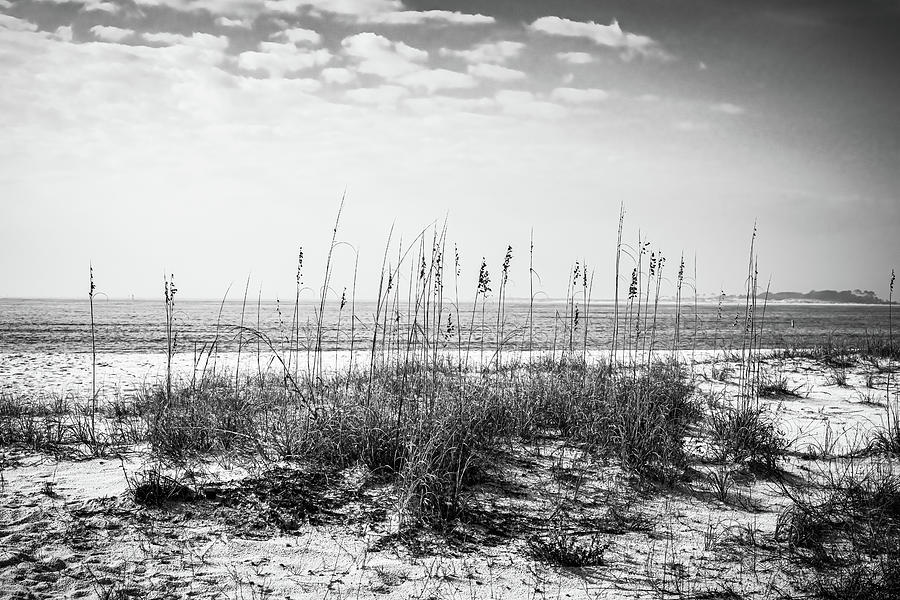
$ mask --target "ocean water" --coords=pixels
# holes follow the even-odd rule
[[[239,325],[263,332],[276,348],[290,344],[292,322],[299,322],[301,347],[315,343],[318,303],[302,302],[295,318],[293,303],[261,302],[179,301],[175,307],[176,351],[186,353],[216,341],[220,352],[236,351],[241,342],[251,351],[257,344],[255,337],[239,334]],[[91,352],[91,326],[88,300],[0,299],[0,353],[70,354]],[[543,350],[568,347],[570,342],[579,347],[586,339],[590,350],[606,350],[611,346],[615,309],[612,303],[594,302],[589,309],[579,304],[577,325],[566,302],[543,301],[534,304],[530,326],[528,302],[508,301],[502,321],[503,348]],[[762,347],[809,346],[833,336],[863,336],[888,332],[890,311],[887,305],[847,305],[772,303],[757,307],[757,323],[762,325]],[[162,301],[94,299],[94,332],[97,353],[161,353],[166,351],[165,307]],[[686,302],[680,310],[679,349],[705,349],[740,346],[744,331],[744,305],[700,303],[695,313],[693,302]],[[428,313],[430,339],[453,349],[460,340],[464,346],[494,345],[498,331],[497,306],[489,301],[484,310],[466,303],[457,308],[445,303],[438,328],[433,327],[434,312]],[[328,302],[322,320],[322,350],[347,350],[351,343],[351,307]],[[672,349],[675,342],[676,306],[662,303],[648,313],[642,306],[639,327],[646,330],[654,329],[654,349]],[[422,334],[426,316],[402,305],[399,311],[382,309],[379,319],[379,338],[385,326],[401,339]],[[376,310],[375,302],[356,302],[352,328],[356,348],[371,346]],[[620,303],[620,335],[635,328],[635,308],[626,320],[627,305]]]

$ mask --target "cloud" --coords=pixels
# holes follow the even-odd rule
[[[598,102],[608,99],[609,95],[605,90],[594,88],[581,89],[581,88],[561,87],[553,90],[550,96],[553,100],[570,104],[582,104]]]
[[[616,19],[608,25],[599,24],[592,21],[585,22],[575,21],[554,16],[546,16],[536,20],[527,27],[533,31],[551,35],[567,37],[586,38],[598,45],[620,50],[624,59],[629,59],[636,55],[663,60],[671,58],[653,39],[647,36],[624,32]]]
[[[345,85],[358,79],[356,73],[346,68],[332,67],[322,69],[321,77],[328,83]]]
[[[415,25],[430,22],[436,22],[445,24],[468,25],[477,25],[494,24],[495,18],[479,14],[470,14],[453,11],[439,10],[413,11],[404,10],[371,15],[367,16],[366,21],[372,23],[396,25]]]
[[[524,43],[511,41],[498,41],[498,42],[478,44],[467,50],[455,50],[446,48],[442,48],[439,53],[443,56],[449,56],[461,58],[472,63],[492,63],[503,64],[509,59],[518,57],[526,45]]]
[[[131,29],[127,29],[113,26],[94,25],[90,30],[93,35],[98,39],[107,42],[118,43],[125,39],[135,35],[135,31]]]
[[[229,46],[228,38],[224,36],[217,36],[204,33],[196,32],[189,36],[174,33],[164,32],[148,32],[141,35],[144,40],[169,46],[185,46],[198,49],[222,52]]]
[[[397,80],[403,85],[414,88],[423,89],[429,93],[433,93],[438,90],[445,89],[466,89],[476,87],[478,83],[476,79],[468,74],[445,69],[427,69],[408,74],[402,77]]]
[[[265,0],[265,6],[269,11],[285,14],[295,14],[301,11],[308,11],[315,15],[327,13],[346,18],[359,23],[368,23],[390,25],[418,25],[429,23],[460,25],[481,25],[495,23],[494,18],[480,14],[470,14],[445,10],[408,10],[400,0]]]
[[[81,4],[81,10],[85,12],[96,11],[101,11],[111,13],[115,13],[119,11],[121,7],[111,2],[103,0],[37,0],[35,1],[56,4]]]
[[[37,25],[30,22],[10,15],[0,14],[0,28],[6,29],[11,31],[28,32],[33,32],[37,30]]]
[[[291,14],[297,13],[301,9],[309,10],[315,14],[326,13],[362,18],[385,13],[403,10],[403,3],[399,0],[265,0],[265,6],[269,11]]]
[[[225,16],[221,16],[215,19],[215,24],[221,27],[240,28],[250,29],[252,26],[252,20],[248,19],[233,19]]]
[[[587,64],[593,62],[594,58],[591,54],[584,52],[560,52],[556,54],[557,59],[564,63],[573,64]]]
[[[259,51],[246,51],[238,54],[238,67],[250,71],[265,71],[272,77],[283,77],[284,75],[327,64],[333,56],[327,49],[310,50],[298,48],[294,43],[260,42]]]
[[[482,63],[468,66],[468,73],[476,77],[497,81],[506,82],[524,79],[527,75],[523,71],[512,69],[494,64],[486,63]]]
[[[344,96],[355,102],[366,104],[385,105],[395,105],[400,99],[409,94],[409,90],[405,87],[392,85],[382,85],[374,88],[358,88],[346,91]]]
[[[322,87],[321,82],[315,79],[309,78],[275,79],[263,79],[248,77],[240,77],[238,80],[238,87],[242,90],[253,94],[266,95],[291,93],[311,94],[319,91]]]
[[[0,0],[0,8],[2,8],[7,9],[12,7],[12,2],[9,0]]]
[[[71,42],[73,38],[73,31],[71,26],[60,26],[55,30],[54,34],[59,40],[67,42]]]
[[[107,2],[102,0],[89,0],[84,3],[82,10],[86,12],[95,11],[99,11],[111,13],[116,13],[122,10],[120,6],[111,2]]]
[[[554,119],[564,117],[568,112],[563,106],[550,102],[539,100],[532,92],[515,90],[500,90],[495,95],[495,100],[502,111],[507,114],[518,117],[536,117],[544,119]]]
[[[689,133],[705,131],[709,130],[709,124],[701,121],[683,120],[673,123],[673,128],[679,131]]]
[[[296,44],[305,44],[320,45],[322,37],[317,31],[301,28],[291,28],[276,33],[271,36],[271,39],[282,40],[286,40]]]
[[[206,11],[214,15],[237,16],[251,17],[260,14],[264,7],[263,0],[133,0],[138,6],[164,6],[182,12],[193,12]]]
[[[497,104],[493,98],[464,98],[432,95],[427,97],[408,98],[402,101],[405,106],[417,113],[424,115],[432,115],[439,113],[479,112],[496,108]]]
[[[745,114],[746,110],[741,106],[725,102],[727,103],[719,103],[711,105],[710,108],[712,111],[734,116]]]
[[[428,52],[409,46],[402,42],[394,42],[382,36],[369,32],[365,32],[345,38],[341,43],[345,54],[357,61],[356,69],[362,73],[375,75],[388,79],[404,76],[422,70],[421,64],[428,60]]]

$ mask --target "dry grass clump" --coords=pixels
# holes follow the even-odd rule
[[[887,455],[896,457],[900,456],[900,402],[894,402],[893,405],[889,402],[887,405],[885,418],[880,425],[873,430],[870,446],[873,451]]]
[[[197,494],[192,489],[180,481],[178,477],[166,474],[159,464],[126,477],[130,494],[136,503],[146,506],[161,506],[167,502],[191,500],[195,498]]]
[[[571,530],[567,525],[565,519],[559,518],[553,527],[543,535],[534,535],[529,538],[528,545],[533,556],[542,562],[562,567],[575,568],[598,566],[605,565],[604,554],[611,544],[604,535],[595,533],[579,534]]]
[[[900,478],[885,465],[871,465],[860,472],[858,464],[850,462],[850,466],[839,472],[831,470],[825,474],[825,481],[817,488],[796,490],[782,484],[782,490],[793,503],[779,516],[776,537],[787,544],[789,549],[813,566],[834,568],[866,562],[897,561],[900,557]]]
[[[785,375],[765,377],[760,383],[757,392],[759,397],[764,398],[791,397],[800,397],[799,392],[802,386],[791,386]]]
[[[886,465],[870,465],[860,470],[860,465],[851,462],[849,467],[840,472],[830,471],[825,474],[825,480],[819,487],[799,490],[783,485],[782,490],[792,501],[791,505],[779,516],[775,538],[786,543],[790,552],[804,564],[816,570],[809,586],[819,598],[873,598],[896,597],[884,594],[889,590],[896,590],[900,560],[900,478]]]
[[[404,521],[442,526],[456,518],[464,506],[467,485],[483,473],[486,460],[495,451],[509,444],[514,436],[554,435],[579,445],[595,455],[616,458],[629,472],[671,483],[680,476],[687,462],[682,442],[687,430],[701,415],[681,367],[673,363],[653,364],[648,371],[630,368],[617,371],[606,364],[589,365],[577,359],[471,374],[455,368],[437,369],[416,362],[378,368],[373,372],[350,371],[323,376],[314,405],[275,377],[251,377],[236,387],[234,377],[209,378],[202,387],[174,384],[170,392],[161,386],[146,393],[143,405],[151,449],[165,463],[180,466],[216,457],[254,461],[301,460],[340,468],[362,463],[375,476],[396,482]]]
[[[685,462],[683,439],[689,427],[700,418],[700,409],[681,366],[674,362],[655,362],[646,367],[614,368],[604,363],[590,365],[578,360],[566,360],[556,363],[545,363],[531,369],[528,379],[523,381],[523,401],[528,405],[528,413],[523,421],[528,425],[527,430],[558,431],[563,437],[583,446],[596,454],[619,459],[625,468],[635,473],[665,482],[672,482],[681,475]]]
[[[833,573],[820,575],[810,587],[814,596],[823,600],[896,600],[900,586],[900,558],[895,556],[866,563],[861,563],[847,566]]]
[[[707,416],[707,427],[716,452],[716,459],[723,462],[747,463],[750,467],[772,471],[776,469],[778,462],[784,455],[789,445],[783,434],[779,430],[772,414],[764,406],[746,404],[737,406],[714,406]]]
[[[105,419],[95,420],[93,403],[86,404],[80,403],[67,396],[54,396],[39,398],[17,397],[5,394],[0,396],[0,446],[13,447],[54,454],[105,456],[119,447],[140,442],[144,439],[143,428],[139,417],[132,411],[125,409],[123,404],[116,404],[117,409],[109,411]]]

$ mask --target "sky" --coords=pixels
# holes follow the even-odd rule
[[[482,256],[495,274],[511,244],[510,296],[528,295],[530,239],[542,293],[563,296],[574,261],[585,262],[594,276],[594,297],[612,297],[619,207],[625,205],[625,241],[636,247],[638,235],[668,258],[669,286],[683,254],[700,294],[741,291],[751,233],[757,223],[760,277],[776,290],[870,289],[887,298],[891,270],[900,260],[900,2],[855,0],[620,0],[480,0],[0,0],[0,297],[86,297],[90,263],[99,289],[111,297],[161,297],[163,273],[174,273],[184,297],[217,298],[247,280],[266,297],[293,297],[298,249],[304,248],[306,283],[320,281],[341,197],[346,197],[334,257],[336,290],[351,284],[357,255],[359,297],[374,297],[389,233],[392,259],[429,225],[447,223],[448,248],[459,247],[462,296],[472,296]]]

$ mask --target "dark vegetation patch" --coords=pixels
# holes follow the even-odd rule
[[[827,474],[826,480],[820,487],[798,491],[783,485],[783,492],[792,500],[791,504],[779,517],[775,538],[785,544],[793,557],[813,570],[805,585],[818,598],[896,598],[900,575],[900,476],[883,469],[883,465],[875,465],[862,472],[847,471]]]
[[[343,520],[344,516],[340,509],[355,497],[356,491],[347,489],[342,490],[338,484],[339,474],[334,472],[311,472],[288,468],[274,468],[254,476],[230,483],[203,485],[200,492],[203,498],[224,509],[224,519],[231,527],[258,536],[272,531],[283,532],[294,532],[309,524],[319,524]]]

